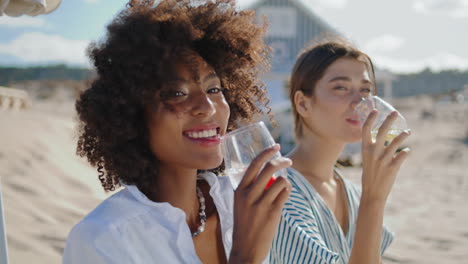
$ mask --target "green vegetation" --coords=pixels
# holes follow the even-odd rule
[[[35,80],[70,80],[81,81],[86,80],[92,77],[93,71],[88,69],[82,68],[74,68],[62,64],[58,65],[48,66],[28,67],[24,68],[8,67],[0,67],[0,86],[7,86],[15,82]]]
[[[428,69],[421,71],[422,72],[407,74],[396,74],[396,79],[393,83],[393,96],[398,97],[404,97],[422,94],[430,94],[434,95],[443,94],[447,94],[462,90],[468,83],[468,71],[450,70],[446,70],[438,72],[434,72]],[[9,86],[11,83],[24,81],[45,80],[67,80],[82,81],[90,79],[95,74],[93,70],[82,68],[74,68],[61,64],[61,65],[30,67],[25,68],[5,67],[0,67],[0,86]]]
[[[464,86],[468,84],[468,71],[450,70],[446,70],[438,72],[434,72],[428,69],[426,69],[418,73],[406,74],[400,74],[396,75],[397,79],[393,83],[393,95],[396,97],[404,97],[422,94],[429,94],[433,95],[442,94],[448,94],[454,92],[463,90]]]

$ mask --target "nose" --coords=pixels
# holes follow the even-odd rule
[[[353,110],[357,108],[356,107],[363,99],[364,101],[364,97],[358,92],[352,95],[351,107]]]
[[[201,118],[208,117],[212,116],[216,111],[215,107],[212,101],[209,97],[208,94],[202,93],[195,96],[194,96],[192,104],[191,111],[192,116]]]

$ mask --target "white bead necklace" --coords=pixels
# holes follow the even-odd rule
[[[199,199],[200,205],[199,211],[200,219],[200,225],[196,231],[192,233],[192,237],[195,237],[201,233],[204,232],[206,223],[206,217],[205,208],[206,210],[205,203],[205,199],[203,195],[203,193],[199,187],[197,185],[197,194]]]

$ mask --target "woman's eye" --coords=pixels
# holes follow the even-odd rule
[[[208,93],[214,94],[221,93],[223,89],[219,87],[213,87],[215,88],[210,88],[208,91]]]
[[[186,94],[180,91],[171,91],[173,92],[169,92],[168,95],[169,98],[173,98],[185,96]]]
[[[360,90],[362,91],[360,92],[367,93],[371,93],[371,89],[369,88],[364,88]]]
[[[176,102],[182,100],[187,94],[181,91],[174,90],[176,91],[168,91],[161,94],[161,98],[166,101],[171,102]]]
[[[338,86],[333,89],[338,90],[344,91],[348,90],[346,87],[342,86]]]

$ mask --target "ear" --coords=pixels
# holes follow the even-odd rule
[[[296,91],[294,97],[294,101],[297,112],[302,116],[307,116],[311,107],[311,98],[307,96],[302,92],[304,91],[298,90],[300,91]]]

